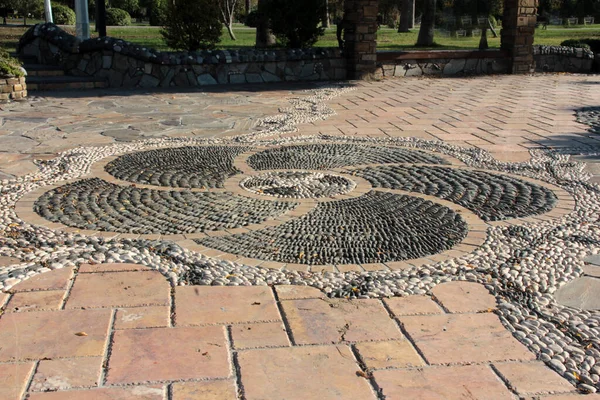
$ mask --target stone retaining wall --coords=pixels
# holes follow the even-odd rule
[[[561,72],[584,73],[591,73],[594,62],[594,53],[587,49],[559,46],[534,46],[534,58],[536,65],[536,72]]]
[[[24,77],[4,77],[0,75],[0,101],[4,101],[20,99],[27,97],[26,78]]]
[[[168,53],[145,48],[125,41],[108,37],[81,41],[53,24],[39,24],[29,29],[20,40],[18,52],[26,56],[35,56],[40,63],[61,66],[68,75],[83,76],[106,79],[109,87],[185,87],[217,84],[320,80],[341,80],[346,78],[346,63],[338,49],[318,49],[261,51],[250,49]]]

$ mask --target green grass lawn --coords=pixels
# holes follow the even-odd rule
[[[163,51],[169,51],[160,34],[160,28],[154,27],[137,25],[128,27],[107,27],[109,36],[119,38],[151,48]],[[548,26],[547,30],[536,29],[535,44],[556,45],[567,39],[590,38],[600,38],[600,24],[582,27],[576,27]],[[411,50],[418,49],[414,46],[418,33],[418,28],[408,33],[397,33],[394,29],[382,28],[378,31],[378,50]],[[219,49],[235,49],[254,46],[256,30],[238,25],[233,28],[238,40],[233,41],[224,29],[221,42],[217,45]],[[452,38],[443,36],[436,33],[436,49],[474,49],[478,47],[479,37]],[[16,25],[4,26],[0,25],[0,45],[12,51],[16,48],[19,38],[27,28]],[[317,43],[316,47],[338,47],[334,28],[330,28]],[[500,48],[500,37],[494,38],[488,32],[488,43],[490,48]],[[69,31],[73,32],[75,27],[68,27]],[[97,35],[93,31],[92,36]]]
[[[122,38],[132,42],[164,51],[170,50],[163,41],[159,29],[152,27],[110,27],[106,29],[109,36]],[[381,28],[378,32],[378,49],[385,50],[415,49],[414,45],[417,39],[418,29],[408,33],[400,33],[390,28]],[[225,30],[218,45],[219,49],[234,49],[255,46],[255,29],[239,28],[233,28],[237,40],[232,40]],[[479,37],[473,38],[456,38],[440,37],[435,39],[439,45],[436,49],[445,48],[449,49],[472,48],[477,48],[479,41]],[[317,47],[338,47],[335,28],[329,28],[315,45]],[[495,39],[490,36],[488,40],[490,47],[500,47],[500,37]]]

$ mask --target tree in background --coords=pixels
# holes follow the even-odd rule
[[[38,17],[43,14],[44,7],[43,0],[13,0],[9,2],[15,10],[22,16],[24,21],[23,24],[27,26],[27,19],[29,16]]]
[[[269,0],[267,3],[266,11],[270,22],[272,31],[282,44],[289,48],[303,48],[312,46],[324,33],[325,29],[321,24],[325,8],[325,0],[306,0],[302,1],[294,0]]]
[[[167,0],[142,0],[145,1],[140,4],[147,9],[147,14],[150,26],[163,26],[167,9]]]
[[[172,4],[169,0],[165,16],[164,27],[161,31],[162,36],[169,47],[191,51],[195,51],[201,49],[212,49],[219,42],[222,31],[222,26],[218,4],[213,0],[176,0]]]
[[[11,0],[0,0],[0,9],[2,9],[2,14],[3,22],[6,26],[7,22],[8,12],[14,8]]]
[[[59,4],[52,4],[52,8],[53,20],[55,24],[60,25],[74,25],[76,22],[76,15],[74,11],[70,8],[65,5]]]
[[[269,0],[258,0],[256,15],[256,39],[255,43],[257,48],[266,48],[275,45],[275,37],[270,29],[269,18],[267,14],[267,8]]]
[[[322,26],[326,28],[328,28],[330,25],[329,6],[329,0],[324,0],[325,3],[324,10],[322,17]]]
[[[432,46],[434,42],[435,11],[436,9],[436,0],[425,0],[424,5],[424,11],[421,20],[421,24],[416,45],[417,46],[423,46],[425,47]]]
[[[381,22],[385,25],[391,28],[397,28],[397,23],[400,15],[400,11],[402,0],[379,0],[379,5],[378,7],[381,18]]]
[[[219,8],[221,18],[221,22],[225,25],[227,29],[231,39],[235,41],[236,39],[234,34],[232,24],[233,26],[234,17],[236,12],[236,8],[237,0],[217,0]]]
[[[403,0],[401,6],[400,18],[398,30],[399,33],[404,33],[409,32],[413,22],[412,20],[413,18],[414,0]]]
[[[121,9],[127,11],[131,15],[135,15],[139,14],[140,10],[140,5],[139,0],[110,0],[110,8],[114,8]]]

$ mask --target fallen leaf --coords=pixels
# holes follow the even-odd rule
[[[261,303],[259,302],[254,302],[250,305],[261,305]]]
[[[369,372],[365,372],[358,370],[360,371],[356,371],[356,375],[363,378],[368,379],[372,378],[374,376]]]
[[[80,332],[75,333],[76,336],[87,336],[89,335],[85,332],[82,331]]]

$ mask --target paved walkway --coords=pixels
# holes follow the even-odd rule
[[[547,226],[565,222],[577,203],[562,180],[541,181],[520,176],[517,187],[546,188],[558,196],[547,205],[532,196],[537,216],[515,215],[513,219],[487,222],[483,209],[468,203],[455,204],[438,193],[411,194],[444,206],[443,215],[462,215],[471,237],[442,257],[430,256],[418,264],[391,260],[353,264],[331,262],[321,270],[301,270],[308,255],[296,254],[297,263],[269,261],[258,266],[276,268],[273,276],[257,286],[245,286],[249,276],[236,276],[238,268],[213,281],[188,275],[182,281],[237,285],[233,287],[176,284],[181,277],[129,262],[117,264],[108,254],[87,265],[92,249],[77,253],[76,261],[17,283],[0,295],[0,399],[335,399],[351,397],[361,399],[575,399],[598,388],[597,335],[567,339],[567,325],[579,327],[577,332],[596,332],[599,316],[594,302],[572,301],[576,308],[564,310],[551,295],[565,281],[579,282],[593,301],[599,289],[597,267],[575,268],[562,276],[540,269],[539,276],[550,276],[551,291],[538,278],[536,303],[559,308],[548,321],[527,312],[525,303],[506,303],[511,288],[524,282],[519,271],[527,269],[526,255],[512,257],[515,267],[479,273],[480,266],[452,260],[495,248],[499,258],[511,243],[527,237],[527,224]],[[356,83],[353,90],[303,108],[324,114],[323,103],[337,113],[327,119],[298,124],[298,132],[270,132],[269,125],[278,121],[261,119],[289,106],[289,97],[311,100],[307,87],[266,86],[232,91],[145,94],[134,92],[49,93],[47,97],[0,106],[0,178],[9,179],[55,165],[32,160],[52,160],[59,152],[78,146],[96,146],[107,154],[86,153],[82,165],[120,153],[109,148],[111,144],[136,146],[137,139],[194,137],[224,139],[263,128],[264,139],[291,140],[303,135],[380,140],[411,138],[440,141],[464,150],[447,147],[448,171],[467,171],[470,165],[517,172],[542,166],[545,155],[537,155],[532,164],[501,164],[528,162],[537,148],[586,152],[587,172],[596,173],[600,139],[586,124],[575,122],[574,110],[600,106],[598,76],[547,75],[530,77],[504,76],[457,79],[411,79]],[[30,246],[31,236],[18,236],[5,220],[0,251],[3,281],[18,282],[22,277],[9,275],[14,265],[41,262],[30,256],[50,245],[45,242]],[[406,279],[407,290],[390,286],[374,295],[355,283],[331,299],[316,288],[288,283],[320,284],[339,275],[349,279],[373,272],[374,279]],[[253,266],[252,257],[235,255],[236,247],[211,253],[196,247],[198,243],[227,246],[210,237],[151,232],[155,238],[173,241],[221,261]],[[589,241],[564,250],[537,246],[549,259],[571,264],[577,263],[597,245]],[[133,189],[132,196],[105,213],[122,212],[144,187],[129,177],[121,182],[92,166],[92,175]],[[332,168],[330,172],[358,181],[355,197],[363,194],[381,178],[358,178],[352,171]],[[118,239],[140,239],[140,233],[115,233],[116,225],[95,234]],[[73,224],[70,231],[58,223],[38,224],[57,231],[64,230],[72,235],[83,229],[59,214],[59,221]],[[305,203],[292,212],[305,213],[328,202],[298,200]],[[575,316],[542,338],[556,317],[564,314]],[[18,217],[26,210],[31,217],[34,197],[17,204]],[[457,278],[432,281],[433,270],[441,268]],[[570,175],[548,162],[549,175],[563,179]],[[495,238],[512,234],[504,248],[486,236],[486,230]],[[295,215],[276,221],[256,221],[276,228]],[[500,164],[477,152],[464,153],[470,149],[488,151]],[[47,271],[53,269],[51,251],[42,264]],[[504,287],[506,294],[490,293],[491,287]],[[65,193],[60,179],[54,183],[58,194]],[[249,234],[228,226],[227,234]],[[404,192],[388,187],[389,198]],[[246,196],[259,202],[263,193]],[[588,197],[578,197],[578,204],[588,204]],[[207,188],[197,187],[191,193],[205,193]],[[166,193],[157,183],[150,190]],[[296,122],[311,121],[305,113]],[[76,239],[65,242],[76,248]],[[342,297],[375,297],[348,300]],[[64,246],[53,251],[68,253]],[[245,168],[233,160],[232,167]]]
[[[386,399],[459,399],[463,398],[510,399],[516,394],[527,397],[541,393],[565,393],[560,397],[540,397],[556,399],[571,398],[565,394],[575,394],[574,387],[548,368],[507,332],[493,312],[497,302],[482,285],[466,282],[453,282],[437,286],[431,295],[360,300],[328,299],[317,289],[304,286],[242,287],[171,286],[160,273],[135,264],[81,265],[76,271],[66,268],[37,276],[12,288],[0,325],[0,370],[2,374],[1,397],[18,399],[26,387],[30,393],[29,399],[165,399],[234,399],[240,396],[250,399],[338,399],[342,398],[377,399],[376,393],[384,393]]]

